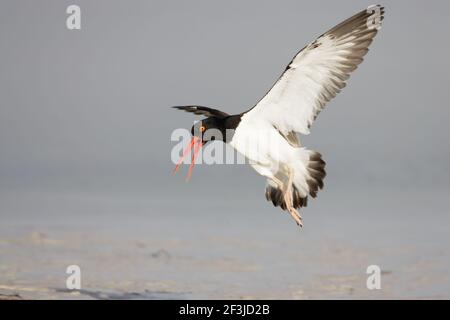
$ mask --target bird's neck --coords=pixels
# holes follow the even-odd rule
[[[229,116],[224,119],[224,128],[222,133],[224,138],[224,142],[230,142],[233,136],[235,131],[241,120],[242,115],[240,114],[236,114],[238,115],[233,115]]]

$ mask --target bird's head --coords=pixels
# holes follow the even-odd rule
[[[223,120],[213,116],[195,122],[191,129],[191,140],[185,149],[174,170],[174,173],[176,173],[183,161],[188,155],[192,154],[191,159],[188,175],[187,179],[189,179],[192,173],[193,168],[195,164],[195,161],[202,147],[207,143],[211,141],[218,140],[223,140],[225,139],[222,133],[224,132],[223,127]]]
[[[207,117],[194,123],[194,124],[191,128],[191,141],[185,149],[182,156],[175,167],[174,173],[178,170],[185,157],[192,153],[191,163],[189,169],[188,178],[190,177],[193,167],[195,164],[195,160],[201,149],[208,142],[216,140],[226,141],[225,133],[230,117],[228,114],[219,110],[207,107],[199,106],[176,106],[174,108],[198,115],[206,116]],[[234,123],[239,123],[235,121]]]
[[[192,138],[202,142],[202,146],[208,142],[216,140],[216,139],[225,141],[222,134],[223,130],[223,120],[215,117],[209,117],[202,120],[195,122],[191,128],[191,132]]]

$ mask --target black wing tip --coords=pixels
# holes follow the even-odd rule
[[[196,107],[194,106],[173,106],[170,108],[173,108],[179,110],[189,111],[196,110]]]
[[[196,105],[190,105],[186,106],[173,106],[172,108],[178,109],[179,110],[183,110],[187,112],[192,113],[196,115],[202,115],[207,117],[211,117],[212,116],[220,118],[224,118],[228,116],[228,114],[219,110],[208,107]]]

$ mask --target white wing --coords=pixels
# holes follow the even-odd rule
[[[377,32],[384,13],[384,8],[378,5],[364,10],[336,26],[305,47],[295,56],[282,75],[267,94],[261,99],[259,103],[245,114],[247,120],[267,121],[275,127],[285,136],[297,132],[304,134],[309,134],[309,128],[319,113],[328,101],[335,97],[345,85],[350,74],[363,60],[363,56],[368,52],[368,48]]]

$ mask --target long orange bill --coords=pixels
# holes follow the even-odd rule
[[[194,135],[191,140],[189,144],[183,152],[183,154],[176,165],[173,171],[173,174],[177,174],[176,173],[179,169],[185,157],[188,155],[195,144],[197,138]]]
[[[197,138],[198,139],[196,143],[194,148],[194,152],[191,159],[191,163],[189,169],[188,174],[186,178],[186,182],[187,180],[188,182],[192,175],[193,168],[195,165],[195,160],[203,145],[202,141],[201,140]]]

